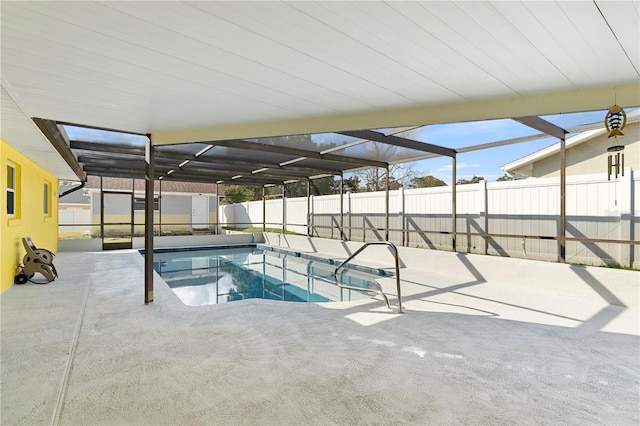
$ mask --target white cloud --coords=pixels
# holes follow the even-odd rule
[[[456,170],[459,170],[471,168],[479,168],[483,166],[479,164],[470,163],[466,163],[462,162],[463,163],[457,163],[456,166]],[[451,172],[452,170],[452,164],[448,164],[436,169],[436,171],[441,172]]]

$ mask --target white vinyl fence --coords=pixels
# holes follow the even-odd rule
[[[72,231],[91,231],[93,227],[87,225],[91,224],[92,216],[91,211],[87,209],[76,209],[73,208],[69,209],[61,209],[58,213],[58,223],[61,225],[59,231],[62,233]]]
[[[458,185],[456,201],[456,251],[515,257],[526,257],[554,261],[559,259],[560,201],[559,178],[526,179],[526,180]],[[640,177],[634,177],[633,171],[629,170],[620,178],[609,181],[606,174],[567,177],[566,200],[566,237],[587,240],[638,241],[640,236]],[[340,214],[340,195],[312,196],[307,210],[307,197],[271,200],[266,201],[266,227],[286,228],[286,230],[328,238],[342,238],[354,241],[376,241],[386,239],[385,192],[344,194],[342,218]],[[398,245],[446,250],[452,250],[452,209],[451,186],[419,189],[390,191],[388,239]],[[590,264],[615,264],[640,268],[640,261],[635,253],[640,247],[627,243],[588,241],[566,241],[566,258],[568,262]],[[261,227],[263,222],[263,201],[256,201],[231,205],[221,206],[219,217],[222,226],[234,227],[251,226]],[[307,229],[307,213],[310,225]]]

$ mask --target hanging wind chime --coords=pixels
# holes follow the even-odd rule
[[[608,138],[614,137],[613,144],[607,149],[608,155],[608,179],[610,180],[612,174],[615,174],[615,178],[617,179],[619,175],[624,176],[624,145],[617,143],[617,135],[623,136],[622,130],[626,125],[627,119],[625,111],[619,105],[615,105],[608,110],[604,121],[606,129],[609,133]]]

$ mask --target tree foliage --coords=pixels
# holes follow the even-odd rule
[[[503,176],[499,177],[496,181],[500,182],[503,181],[510,181],[515,180],[517,179],[513,176],[509,175],[505,173]]]
[[[447,184],[442,180],[431,175],[426,176],[416,177],[411,179],[409,186],[411,188],[423,188],[443,186],[447,186]]]
[[[352,192],[368,192],[381,191],[385,190],[386,176],[386,170],[381,168],[374,167],[362,170],[354,173],[355,180],[350,181]],[[415,172],[410,166],[392,165],[389,168],[389,190],[396,190],[401,188],[408,184],[415,176]]]
[[[253,188],[244,186],[227,186],[224,191],[224,197],[221,201],[221,204],[231,204],[240,203],[254,199],[254,192]]]
[[[483,180],[485,180],[484,177],[474,175],[471,179],[459,179],[456,184],[458,185],[469,184],[473,184],[478,183]]]

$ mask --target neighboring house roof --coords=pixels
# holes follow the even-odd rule
[[[501,170],[509,172],[514,170],[523,168],[535,162],[547,157],[557,154],[560,150],[560,142],[540,150],[521,158],[520,158],[501,167]],[[596,137],[606,132],[606,129],[596,129],[583,132],[573,137],[566,140],[566,149],[570,149],[571,147]]]
[[[558,154],[560,151],[560,142],[550,146],[513,161],[501,167],[501,170],[508,172],[525,169],[531,166],[536,162],[548,157]],[[597,129],[589,130],[580,133],[570,138],[565,141],[565,149],[568,150],[574,147],[606,133],[605,127]],[[640,119],[640,109],[635,109],[627,115],[627,126],[637,124]]]
[[[59,204],[84,204],[89,205],[91,201],[90,197],[83,189],[79,189],[64,196],[59,198]],[[66,188],[62,185],[60,193],[71,188]]]
[[[195,193],[205,193],[216,194],[216,184],[210,183],[199,183],[162,180],[162,192]],[[103,177],[103,188],[117,190],[131,190],[132,186],[132,179],[121,178]],[[96,176],[88,176],[85,188],[89,189],[93,188],[100,189],[100,177]],[[145,182],[140,179],[135,179],[135,191],[145,191]],[[160,186],[159,181],[155,181],[155,191],[160,191]]]

